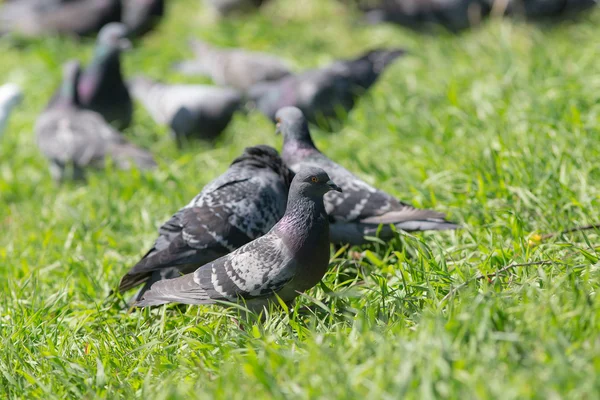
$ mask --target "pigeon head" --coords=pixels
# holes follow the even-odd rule
[[[125,50],[130,49],[132,45],[130,41],[127,37],[128,29],[124,24],[116,22],[105,24],[105,26],[99,32],[97,40],[97,47],[101,50],[105,51],[110,50],[119,52]]]
[[[290,190],[290,198],[295,194],[301,194],[305,196],[313,198],[316,197],[321,197],[328,192],[334,190],[342,193],[342,189],[334,183],[323,169],[316,167],[304,167],[297,172],[292,182]]]
[[[285,107],[278,110],[275,116],[276,123],[276,133],[282,134],[284,138],[284,146],[286,142],[299,142],[313,148],[316,148],[312,140],[308,126],[308,123],[304,115],[301,110],[295,107]]]
[[[14,84],[7,84],[0,87],[0,104],[4,105],[5,109],[11,109],[22,101],[22,92],[18,85]]]
[[[289,187],[294,176],[294,172],[286,166],[276,150],[270,146],[264,145],[259,145],[257,146],[245,148],[243,153],[231,163],[232,166],[238,164],[244,167],[265,168],[269,168],[279,175],[284,181],[287,187]]]
[[[395,49],[391,50],[387,49],[375,49],[371,50],[364,54],[362,58],[368,60],[372,63],[374,71],[378,72],[382,72],[385,68],[399,57],[405,54],[405,50],[401,49]]]

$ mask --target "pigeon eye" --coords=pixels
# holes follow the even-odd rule
[[[311,177],[312,182],[316,182],[315,183],[319,181],[317,177],[313,176],[314,177]]]

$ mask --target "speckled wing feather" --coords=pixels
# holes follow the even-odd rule
[[[157,282],[152,287],[136,305],[141,306],[157,305],[169,302],[177,302],[187,304],[208,304],[217,301],[235,301],[241,298],[251,302],[253,299],[267,297],[282,290],[295,276],[297,269],[296,263],[283,242],[275,233],[272,232],[211,263],[205,265],[192,274],[179,278]]]
[[[456,226],[447,222],[443,213],[425,209],[419,209],[398,200],[392,196],[370,185],[322,154],[316,153],[305,159],[291,168],[295,170],[301,166],[309,165],[321,167],[327,171],[332,179],[342,188],[343,192],[331,192],[325,195],[325,207],[333,222],[360,222],[366,224],[397,224],[419,220],[428,220],[433,223],[448,224],[447,229],[452,229],[449,225]]]
[[[125,291],[147,280],[155,271],[175,266],[180,273],[188,273],[200,266],[232,251],[267,232],[283,214],[285,207],[285,196],[286,190],[283,181],[274,180],[275,172],[269,169],[264,172],[246,166],[238,165],[232,167],[224,174],[209,184],[185,207],[178,212],[159,229],[159,237],[152,248],[140,262],[129,271],[121,281],[120,291]]]

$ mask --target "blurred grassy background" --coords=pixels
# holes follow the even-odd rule
[[[155,153],[161,167],[154,173],[111,171],[91,173],[88,185],[54,185],[34,142],[33,124],[60,80],[60,65],[70,57],[89,61],[93,39],[0,40],[0,82],[13,81],[23,85],[26,100],[13,114],[0,146],[0,392],[10,398],[44,397],[245,398],[596,398],[600,393],[600,315],[598,234],[592,231],[536,242],[536,235],[599,220],[600,37],[600,11],[591,12],[576,23],[538,25],[512,21],[493,21],[459,36],[419,34],[393,26],[361,26],[353,13],[334,0],[276,0],[257,14],[218,23],[197,0],[169,1],[168,15],[157,30],[135,43],[135,49],[123,57],[126,76],[142,73],[171,82],[193,82],[169,70],[172,64],[190,55],[185,40],[194,36],[216,44],[271,52],[290,60],[298,70],[316,66],[378,46],[405,46],[411,54],[395,63],[349,115],[340,132],[312,131],[320,149],[370,182],[416,206],[436,208],[466,226],[456,233],[403,235],[388,245],[377,244],[334,255],[325,284],[336,293],[327,296],[321,287],[310,291],[289,315],[277,312],[262,321],[235,321],[221,308],[198,307],[126,313],[104,299],[126,270],[142,256],[154,240],[157,227],[222,171],[245,146],[263,143],[281,147],[272,124],[259,114],[238,115],[215,145],[196,143],[179,153],[165,128],[153,123],[142,108],[137,106],[134,124],[124,133]],[[513,263],[533,262],[550,259],[550,264],[515,268],[497,278],[473,279]]]

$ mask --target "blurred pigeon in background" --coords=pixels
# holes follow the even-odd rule
[[[268,146],[247,147],[241,156],[235,159],[225,173],[210,183],[186,206],[180,210],[159,229],[159,237],[152,248],[121,280],[119,291],[124,292],[143,283],[147,283],[134,298],[134,302],[138,300],[152,284],[162,279],[170,279],[192,272],[201,266],[218,258],[267,233],[284,214],[293,173],[283,163],[276,150]]]
[[[228,125],[235,111],[240,108],[242,101],[242,94],[235,89],[201,85],[194,85],[178,84],[170,85],[157,82],[145,77],[137,76],[128,83],[134,97],[144,105],[148,112],[157,123],[169,125],[179,146],[186,140],[190,138],[197,138],[209,140],[218,136]]]
[[[337,61],[326,67],[311,70],[295,75],[291,75],[274,82],[260,83],[249,89],[248,96],[258,109],[268,117],[274,120],[276,111],[287,106],[294,106],[300,108],[308,120],[315,123],[320,122],[326,125],[329,118],[341,117],[340,112],[349,112],[353,107],[357,97],[370,88],[377,80],[380,75],[395,59],[404,54],[404,50],[398,49],[390,50],[378,49],[369,51],[355,59]]]
[[[379,237],[385,240],[392,238],[394,234],[388,225],[392,224],[405,231],[445,230],[458,228],[457,224],[446,221],[444,214],[432,210],[418,209],[399,201],[390,195],[366,183],[341,166],[329,159],[317,149],[311,138],[307,122],[300,110],[294,107],[287,107],[278,111],[276,116],[278,128],[284,138],[282,157],[287,165],[296,172],[308,167],[321,167],[343,188],[343,193],[331,193],[325,196],[325,205],[331,221],[330,234],[333,243],[358,245],[368,243],[364,236],[376,236],[380,224],[387,225],[382,227]]]
[[[498,16],[523,16],[531,20],[546,18],[565,18],[597,5],[597,0],[345,0],[357,4],[359,9],[363,10],[367,22],[372,23],[390,22],[418,30],[427,29],[437,26],[441,26],[453,32],[458,32],[479,24],[491,15]]]
[[[204,0],[204,3],[215,11],[218,15],[222,17],[227,16],[234,14],[241,14],[251,12],[256,10],[269,0]]]
[[[286,303],[291,303],[300,293],[313,287],[322,279],[329,265],[329,224],[323,201],[323,195],[332,190],[341,190],[321,168],[309,167],[300,170],[294,178],[291,185],[285,214],[268,233],[234,251],[199,268],[193,273],[174,279],[160,281],[154,284],[137,305],[148,306],[174,302],[188,304],[212,304],[216,301],[239,302],[257,312],[277,297]]]
[[[27,36],[44,36],[50,34],[90,35],[99,31],[101,27],[108,23],[121,20],[121,0],[19,0],[5,3],[0,6],[0,35],[12,32]]]
[[[266,53],[249,51],[235,48],[219,48],[197,40],[191,40],[190,45],[195,53],[196,59],[185,61],[176,65],[176,70],[187,75],[202,75],[209,76],[217,85],[228,86],[244,90],[255,84],[260,82],[277,80],[291,73],[285,62],[274,56]]]
[[[84,179],[84,169],[89,166],[102,167],[106,158],[110,157],[118,168],[127,169],[134,165],[141,170],[156,167],[154,159],[150,153],[130,143],[117,131],[105,122],[102,116],[95,112],[82,109],[78,101],[77,84],[81,71],[78,61],[72,61],[65,64],[63,72],[63,81],[60,90],[37,120],[35,127],[37,143],[43,154],[49,159],[51,174],[55,180],[64,180],[71,173],[73,179]]]
[[[19,86],[15,84],[9,83],[0,86],[0,136],[2,135],[7,124],[12,109],[22,101],[22,92]]]
[[[123,129],[129,126],[132,120],[133,108],[132,101],[128,90],[124,82],[121,70],[120,55],[122,51],[131,48],[131,43],[127,37],[127,27],[121,23],[110,23],[103,27],[98,36],[93,58],[82,74],[78,86],[78,92],[80,103],[86,108],[98,112],[110,123],[118,129]]]
[[[153,29],[164,15],[165,11],[165,0],[123,0],[123,18],[122,22],[127,26],[129,36],[139,36],[148,32]]]

